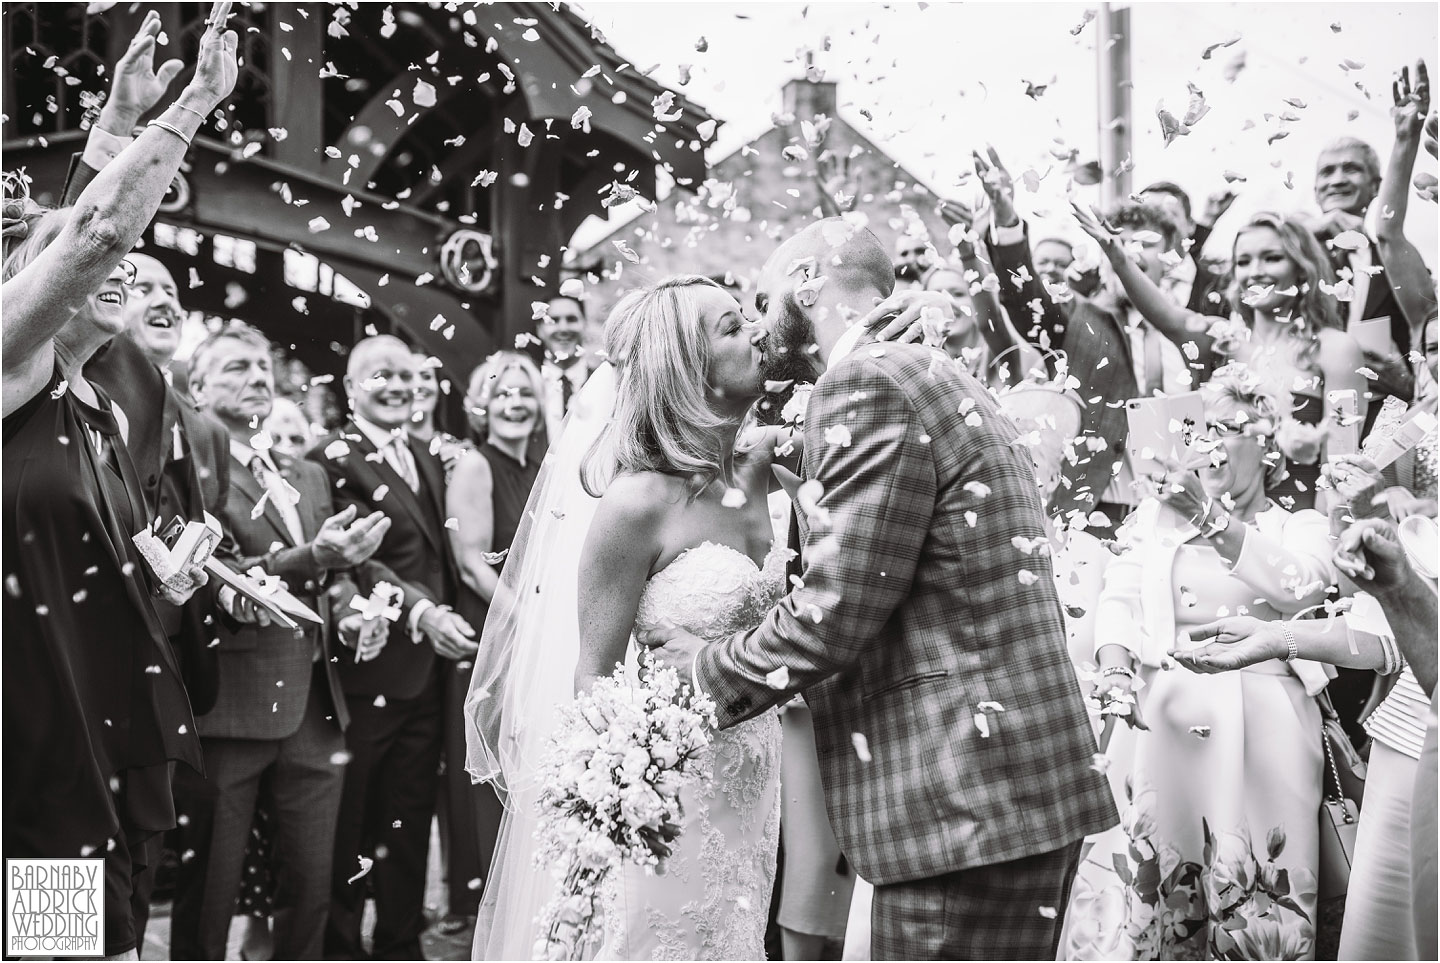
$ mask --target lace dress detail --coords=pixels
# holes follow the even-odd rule
[[[596,959],[701,960],[764,959],[764,937],[775,874],[779,833],[781,726],[773,710],[716,734],[702,762],[714,775],[708,785],[696,783],[681,792],[686,820],[662,877],[631,866],[613,878],[603,895],[606,940]],[[637,614],[637,627],[649,627],[665,619],[704,639],[716,639],[755,627],[784,593],[787,549],[777,545],[759,568],[745,553],[708,541],[681,554],[647,583]]]

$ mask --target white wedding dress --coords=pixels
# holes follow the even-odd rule
[[[611,877],[602,895],[605,935],[597,960],[762,960],[769,905],[775,878],[780,815],[781,726],[776,712],[771,710],[716,734],[700,763],[713,776],[707,786],[697,782],[682,790],[683,828],[660,877],[633,864]],[[637,613],[637,628],[652,627],[664,619],[708,641],[756,627],[784,593],[787,549],[778,544],[759,568],[750,557],[728,546],[707,542],[685,551],[647,582]],[[635,671],[633,646],[629,669]]]

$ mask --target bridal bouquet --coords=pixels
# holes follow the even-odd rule
[[[647,665],[643,684],[635,684],[621,667],[562,710],[561,721],[540,764],[536,863],[554,868],[560,888],[539,916],[542,936],[536,944],[533,958],[574,960],[601,941],[604,926],[597,911],[602,887],[612,871],[628,863],[649,866],[661,873],[672,842],[680,835],[682,814],[680,792],[688,778],[698,774],[697,758],[709,744],[715,722],[713,701],[681,684],[675,670]]]

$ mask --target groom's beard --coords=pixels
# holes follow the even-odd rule
[[[814,353],[817,349],[814,325],[794,301],[793,297],[787,294],[781,299],[780,314],[765,341],[762,354],[761,371],[765,381],[813,382],[819,373]]]
[[[814,382],[817,372],[808,350],[815,342],[814,326],[799,309],[788,294],[781,303],[781,314],[762,346],[761,374],[766,381],[788,383],[782,391],[767,392],[757,404],[756,417],[759,424],[779,424],[781,413],[798,384]]]

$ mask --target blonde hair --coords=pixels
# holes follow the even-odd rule
[[[479,441],[484,441],[488,436],[488,407],[495,395],[500,379],[508,372],[518,369],[528,382],[539,408],[535,436],[543,431],[546,421],[544,384],[539,370],[530,357],[518,351],[503,350],[493,354],[474,369],[470,377],[464,402],[467,418]]]
[[[1271,385],[1240,363],[1231,363],[1220,367],[1200,389],[1207,403],[1218,401],[1228,401],[1247,414],[1253,435],[1261,439],[1267,455],[1275,454],[1266,467],[1266,489],[1272,489],[1289,475],[1286,463],[1276,440],[1276,434],[1281,423],[1289,417],[1289,409]]]
[[[26,212],[21,216],[28,228],[27,236],[17,243],[6,243],[3,267],[3,281],[10,281],[39,256],[49,245],[55,241],[68,225],[73,208],[46,209],[26,200]]]
[[[720,434],[730,421],[712,408],[706,391],[711,352],[710,341],[703,326],[698,292],[706,287],[724,292],[724,288],[702,275],[679,275],[625,296],[612,311],[605,325],[605,350],[617,373],[616,401],[612,417],[581,465],[584,490],[597,498],[616,474],[653,472],[690,478],[692,499],[728,471],[726,453],[718,451]]]

